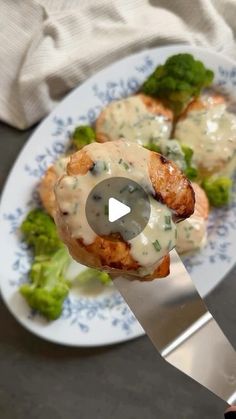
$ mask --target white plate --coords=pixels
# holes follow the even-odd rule
[[[134,338],[143,334],[143,330],[117,291],[112,287],[104,288],[102,292],[94,296],[83,295],[80,290],[71,294],[65,304],[63,315],[59,320],[49,323],[37,315],[33,315],[18,291],[19,284],[26,280],[29,263],[29,257],[17,229],[29,208],[35,205],[37,198],[35,191],[38,182],[48,165],[62,153],[68,141],[68,134],[77,125],[83,123],[92,123],[96,118],[103,107],[112,100],[127,96],[136,91],[139,86],[158,64],[163,63],[168,56],[180,52],[189,52],[204,62],[207,66],[215,71],[215,82],[236,98],[236,66],[232,61],[218,54],[202,49],[184,46],[155,48],[126,58],[112,65],[95,75],[68,95],[61,103],[41,124],[34,133],[16,161],[7,182],[2,196],[0,217],[1,239],[1,292],[6,304],[14,316],[29,330],[41,337],[57,343],[76,346],[86,346],[112,344]],[[209,240],[204,250],[194,256],[185,258],[185,263],[201,294],[205,295],[216,286],[233,266],[236,260],[236,199],[227,210],[212,211],[209,222]]]

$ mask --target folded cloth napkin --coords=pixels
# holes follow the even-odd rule
[[[185,43],[202,46],[220,51],[232,57],[236,56],[235,42],[236,22],[236,0],[71,0],[1,0],[0,7],[1,22],[0,39],[0,119],[20,129],[29,127],[51,111],[67,92],[91,75],[112,62],[130,53],[154,46],[178,43]]]

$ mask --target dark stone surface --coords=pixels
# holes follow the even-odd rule
[[[9,313],[0,299],[0,419],[75,419],[144,419],[164,418],[189,419],[222,419],[225,403],[210,393],[163,361],[147,338],[143,337],[127,343],[112,347],[93,349],[76,349],[57,346],[40,340],[22,328]],[[236,332],[235,321],[236,269],[234,269],[207,299],[208,306],[235,347],[236,345]],[[2,124],[0,128],[0,187],[1,187],[14,161],[29,135],[31,131],[20,132]]]

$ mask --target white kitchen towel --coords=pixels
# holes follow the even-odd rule
[[[115,60],[145,48],[176,43],[185,43],[202,46],[222,52],[231,57],[236,58],[235,38],[236,34],[236,0],[230,0],[36,0],[0,0],[0,17],[1,21],[0,38],[0,119],[20,129],[29,127],[51,111],[67,92],[91,75]]]

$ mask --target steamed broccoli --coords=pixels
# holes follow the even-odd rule
[[[96,269],[91,268],[87,268],[87,269],[81,272],[76,278],[76,280],[83,282],[89,281],[95,279],[96,279],[105,285],[110,283],[111,282],[111,278],[108,273],[107,273],[103,271],[99,271]]]
[[[57,250],[52,257],[40,256],[36,256],[31,269],[30,274],[31,283],[22,285],[20,289],[21,294],[24,296],[29,305],[50,320],[56,320],[61,314],[63,306],[63,303],[69,292],[69,283],[65,278],[65,272],[70,262],[70,257],[66,248],[62,247],[61,249]]]
[[[148,95],[161,98],[173,109],[176,114],[179,114],[192,98],[197,97],[200,93],[202,88],[209,86],[212,82],[214,77],[213,71],[207,69],[201,61],[197,60],[190,54],[184,53],[186,54],[179,54],[169,57],[164,65],[158,66],[152,74],[148,78],[141,87],[141,91]]]
[[[202,186],[206,193],[208,197],[209,201],[212,206],[219,207],[228,204],[230,200],[230,197],[232,185],[232,181],[230,178],[226,177],[220,177],[218,178],[209,178],[205,179],[202,183]]]
[[[79,150],[85,146],[95,141],[95,132],[92,127],[86,125],[82,125],[77,127],[76,128],[72,135],[72,142],[77,149]]]
[[[30,211],[21,226],[21,230],[28,245],[33,247],[34,253],[36,255],[48,255],[52,254],[63,246],[63,243],[60,241],[55,224],[51,217],[43,211],[39,209],[35,209]]]
[[[187,179],[193,180],[197,178],[198,176],[198,172],[196,168],[192,164],[193,151],[190,147],[183,145],[181,147],[184,155],[186,166],[186,167],[184,170],[185,175],[189,178]]]

